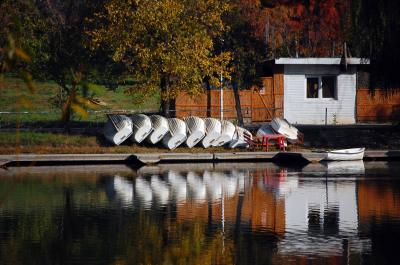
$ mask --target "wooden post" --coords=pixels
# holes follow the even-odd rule
[[[221,72],[220,76],[220,80],[221,84],[220,89],[220,120],[223,121],[223,113],[224,109],[223,104],[223,95],[224,97],[223,92],[224,94],[223,87],[223,77]]]
[[[327,125],[327,108],[325,108],[325,125]]]
[[[250,115],[251,119],[251,122],[253,122],[253,87],[251,87],[251,99],[250,97],[251,101],[250,100],[251,104],[251,110],[249,111],[251,111]]]

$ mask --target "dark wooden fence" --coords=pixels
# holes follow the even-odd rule
[[[368,122],[391,121],[400,120],[400,89],[390,90],[376,89],[371,91],[367,88],[357,88],[357,122]]]
[[[249,122],[261,122],[270,121],[275,117],[283,115],[283,86],[281,87],[274,84],[274,78],[268,77],[263,79],[263,87],[260,89],[255,87],[249,90],[241,90],[240,95],[241,109],[243,118]],[[211,90],[198,96],[192,97],[186,93],[179,94],[175,101],[176,117],[182,118],[183,117],[193,115],[201,117],[209,117],[207,116],[218,118],[220,117],[220,90]],[[223,114],[225,119],[236,119],[237,115],[233,90],[224,89],[223,92]]]

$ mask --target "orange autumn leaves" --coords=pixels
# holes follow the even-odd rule
[[[346,39],[350,25],[349,1],[333,0],[320,0],[298,1],[279,0],[275,1],[245,0],[238,0],[236,3],[242,11],[243,19],[247,21],[251,26],[253,36],[265,42],[267,46],[268,57],[272,58],[282,56],[302,56],[306,57],[329,56],[340,56],[342,48],[342,44]]]

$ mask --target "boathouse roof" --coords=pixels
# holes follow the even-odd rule
[[[343,58],[314,58],[309,57],[305,58],[279,58],[268,61],[275,64],[282,65],[294,64],[301,65],[339,65],[343,63]],[[354,65],[365,65],[370,63],[369,59],[365,58],[347,58],[347,64]]]

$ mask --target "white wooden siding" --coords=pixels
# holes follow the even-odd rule
[[[327,107],[327,124],[351,124],[355,123],[356,84],[356,69],[354,66],[350,67],[346,73],[341,73],[338,65],[284,65],[284,116],[290,123],[305,124],[325,124],[325,110]],[[337,87],[337,99],[325,98],[306,98],[306,77],[315,75],[337,75],[336,85]]]

